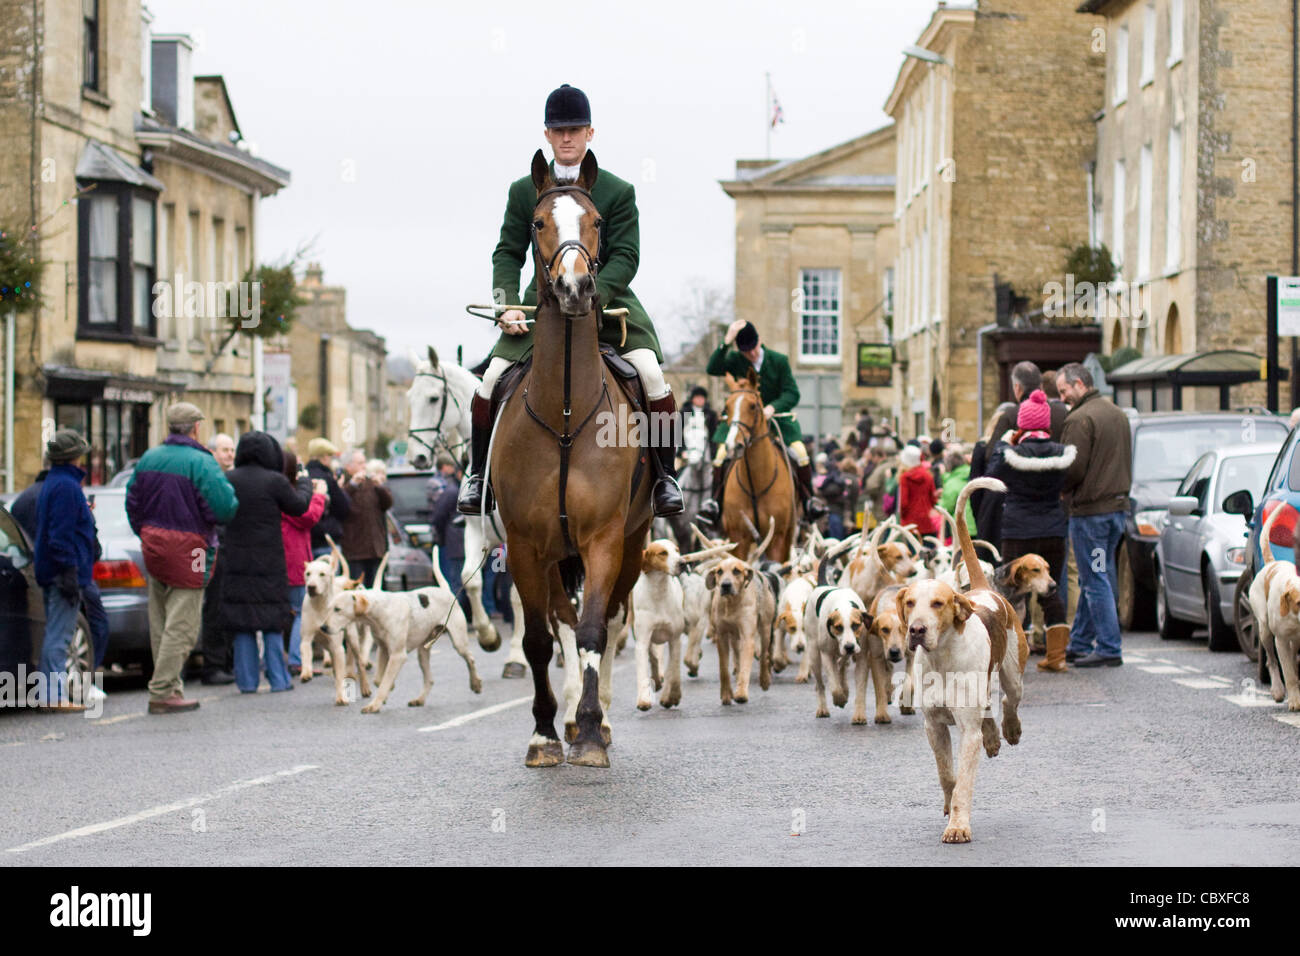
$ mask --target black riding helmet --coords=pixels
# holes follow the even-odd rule
[[[564,84],[549,94],[545,105],[544,124],[547,129],[591,125],[591,111],[587,96],[580,89]]]

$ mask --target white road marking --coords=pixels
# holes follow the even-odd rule
[[[1197,677],[1193,678],[1174,678],[1173,683],[1194,689],[1213,689],[1222,690],[1227,687],[1231,686],[1231,682],[1220,679],[1214,679],[1208,678]]]
[[[18,853],[64,841],[93,835],[213,801],[234,792],[269,783],[315,769],[319,769],[318,765],[301,765],[285,770],[278,771],[264,776],[227,785],[209,793],[162,805],[112,820],[94,824],[44,838],[16,847],[8,848],[7,853]]]
[[[1147,663],[1149,659],[1146,657],[1141,655],[1125,652],[1124,656],[1125,662],[1140,663]]]
[[[1155,665],[1157,666],[1140,666],[1138,669],[1144,672],[1154,674],[1178,674],[1185,673],[1184,669],[1180,667],[1171,665],[1165,666]]]
[[[436,732],[456,727],[477,719],[515,707],[533,701],[533,695],[524,696],[464,714],[439,724],[416,728],[420,732]]]
[[[1274,719],[1285,724],[1295,727],[1300,728],[1300,713],[1292,712],[1273,714]]]
[[[109,718],[100,718],[93,721],[92,725],[97,726],[109,725],[144,716],[143,712],[138,713],[132,713],[124,714]]]
[[[1269,693],[1249,692],[1245,692],[1235,695],[1219,695],[1224,699],[1243,707],[1272,707],[1277,705]]]

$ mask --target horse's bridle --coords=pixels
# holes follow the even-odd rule
[[[742,430],[747,437],[744,440],[739,457],[745,455],[757,437],[755,433],[759,419],[763,414],[763,409],[761,395],[755,388],[738,388],[731,394],[746,393],[751,393],[756,396],[758,402],[756,420],[752,426],[745,421],[726,419],[729,425],[733,425]],[[727,450],[730,458],[730,449]],[[761,437],[769,437],[767,434]]]
[[[409,437],[424,446],[436,458],[438,449],[419,434],[425,432],[434,432],[436,445],[440,445],[457,462],[467,442],[464,438],[455,446],[450,445],[442,435],[442,428],[450,402],[454,402],[463,419],[463,409],[450,387],[445,373],[440,370],[436,372],[416,372],[415,377],[431,377],[440,381],[443,386],[442,402],[437,422],[433,425],[407,429]]]
[[[587,189],[576,184],[564,184],[545,189],[538,195],[534,211],[534,217],[530,229],[534,261],[542,272],[542,277],[548,286],[553,282],[552,271],[561,254],[567,249],[575,249],[585,262],[589,274],[594,282],[597,275],[600,263],[599,255],[604,244],[604,221],[597,212],[596,226],[599,234],[597,253],[594,257],[580,239],[571,239],[560,242],[549,259],[544,259],[541,253],[539,235],[539,221],[536,216],[543,200],[550,195],[576,193],[586,198],[594,206],[594,201]]]

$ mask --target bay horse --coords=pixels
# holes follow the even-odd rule
[[[727,457],[733,461],[724,486],[722,520],[723,533],[744,554],[755,541],[745,519],[749,518],[754,528],[765,529],[774,521],[775,532],[762,557],[784,563],[788,561],[798,518],[798,508],[794,477],[785,448],[775,428],[769,427],[754,371],[750,369],[745,380],[734,383],[725,401],[723,419],[729,425],[726,437]]]
[[[607,653],[607,622],[625,607],[640,570],[643,544],[651,522],[652,473],[635,427],[621,441],[598,441],[600,411],[628,422],[636,409],[617,382],[608,380],[599,350],[600,305],[595,290],[601,218],[588,192],[599,174],[594,154],[587,152],[575,182],[557,184],[540,149],[532,159],[532,179],[538,195],[532,223],[532,247],[537,293],[531,368],[499,414],[489,453],[489,477],[507,537],[507,563],[523,602],[524,650],[534,681],[534,729],[524,762],[530,767],[556,766],[566,758],[555,728],[557,704],[548,679],[553,623],[563,640],[567,624],[576,638],[576,655],[566,646],[566,697],[571,686],[578,697],[573,725],[566,722],[570,764],[608,768],[608,714],[613,652]],[[584,586],[580,616],[571,602],[562,570],[571,572],[577,557]]]

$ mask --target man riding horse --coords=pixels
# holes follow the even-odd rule
[[[815,521],[827,512],[825,504],[814,496],[810,461],[797,418],[790,414],[799,403],[800,393],[787,356],[762,345],[758,331],[752,323],[739,318],[729,326],[722,342],[711,355],[706,366],[707,374],[715,376],[728,375],[738,383],[743,383],[751,370],[757,375],[759,393],[764,405],[764,414],[770,422],[775,421],[784,442],[795,458],[797,483],[806,521]],[[714,462],[713,497],[702,505],[698,520],[711,526],[719,527],[722,494],[729,469],[724,467],[727,457],[726,436],[729,423],[719,422],[713,440],[720,445]]]
[[[596,276],[597,308],[627,308],[625,343],[620,344],[621,328],[619,322],[606,320],[599,340],[613,346],[636,369],[646,393],[650,423],[674,421],[675,401],[660,369],[662,354],[653,323],[629,286],[640,262],[638,214],[633,185],[602,169],[589,192],[604,222]],[[471,466],[458,498],[458,509],[465,514],[479,514],[484,490],[483,476],[491,429],[490,402],[494,385],[505,370],[530,354],[534,338],[521,309],[503,311],[496,322],[502,331],[472,402]],[[535,282],[530,282],[521,300],[518,289],[520,272],[532,242],[532,219],[538,192],[532,178],[525,176],[511,184],[499,241],[492,256],[494,300],[501,305],[536,304]],[[559,184],[576,180],[594,132],[588,99],[581,90],[565,84],[548,95],[544,113],[544,134],[553,151],[552,175]],[[661,440],[653,445],[657,477],[652,494],[654,515],[661,516],[680,514],[684,502],[675,477],[675,442]],[[651,426],[652,433],[671,430]]]

